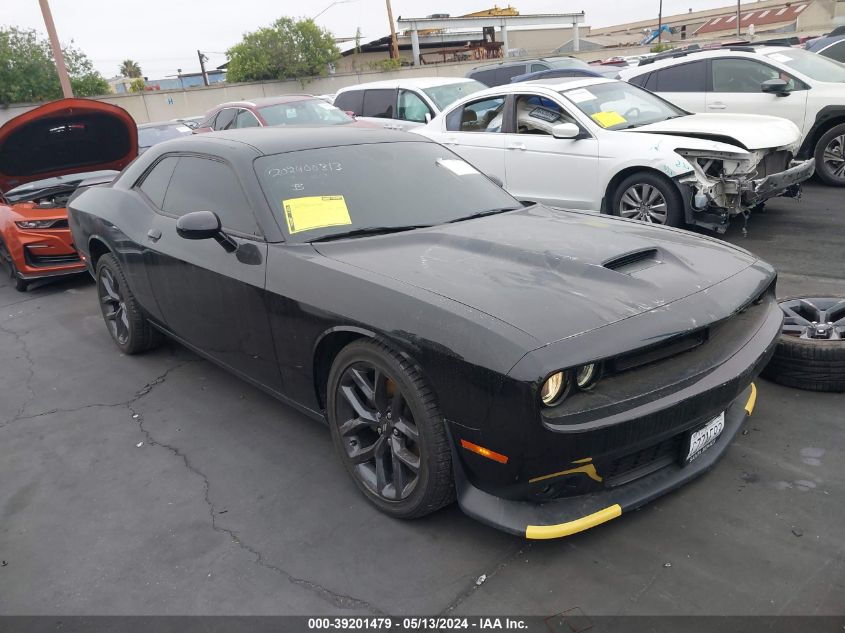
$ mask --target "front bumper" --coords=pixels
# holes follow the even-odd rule
[[[770,198],[782,195],[791,188],[810,178],[815,172],[815,159],[809,159],[801,162],[795,161],[789,169],[760,179],[749,181],[743,197],[743,202],[747,205],[752,206],[760,203]]]
[[[467,478],[457,454],[453,460],[458,501],[461,508],[466,514],[482,522],[507,532],[531,539],[548,539],[564,537],[590,528],[618,517],[624,512],[629,512],[678,487],[709,470],[721,457],[741,427],[746,417],[752,413],[756,402],[756,388],[752,382],[725,410],[725,427],[714,444],[690,464],[682,465],[678,463],[671,465],[624,485],[581,496],[559,498],[542,504],[506,499],[487,493],[472,485]]]

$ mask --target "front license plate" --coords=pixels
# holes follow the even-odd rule
[[[702,427],[692,432],[690,436],[689,449],[684,463],[689,463],[693,461],[714,444],[719,435],[722,433],[725,423],[725,414],[723,412]]]

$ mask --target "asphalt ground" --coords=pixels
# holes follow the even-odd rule
[[[3,277],[0,288],[0,614],[516,614],[551,615],[575,608],[592,615],[660,614],[845,615],[845,394],[820,394],[784,388],[760,379],[756,410],[723,459],[711,473],[641,509],[592,530],[558,541],[530,542],[495,531],[464,516],[455,505],[413,522],[391,520],[362,499],[335,456],[327,430],[174,343],[142,356],[122,357],[110,340],[98,311],[94,286],[86,276],[17,291]],[[750,221],[746,238],[736,225],[725,237],[772,262],[780,271],[779,294],[845,292],[845,214],[842,191],[812,184],[801,201],[778,200]]]

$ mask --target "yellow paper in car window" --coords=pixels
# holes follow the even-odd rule
[[[619,124],[623,124],[628,121],[616,111],[603,111],[591,115],[591,118],[604,128],[609,128]]]
[[[292,234],[315,229],[353,224],[343,195],[335,195],[333,196],[313,196],[284,200],[282,204],[289,232]]]

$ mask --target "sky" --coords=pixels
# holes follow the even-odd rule
[[[139,62],[145,76],[155,79],[176,75],[180,68],[185,72],[199,72],[198,49],[208,54],[211,68],[224,62],[226,49],[239,42],[243,34],[269,24],[279,17],[317,17],[315,21],[338,37],[354,37],[359,26],[365,42],[389,34],[385,0],[315,0],[294,2],[289,0],[205,0],[201,2],[180,0],[49,0],[60,41],[71,42],[90,57],[96,68],[107,78],[117,75],[120,63],[127,58]],[[660,0],[511,0],[511,4],[522,14],[585,12],[587,25],[598,27],[656,17]],[[498,6],[507,6],[508,2],[484,0],[392,0],[394,17],[421,17],[434,13],[448,13],[454,16]],[[38,0],[1,0],[0,26],[30,27],[46,34]],[[729,5],[732,0],[663,0],[664,15]]]

